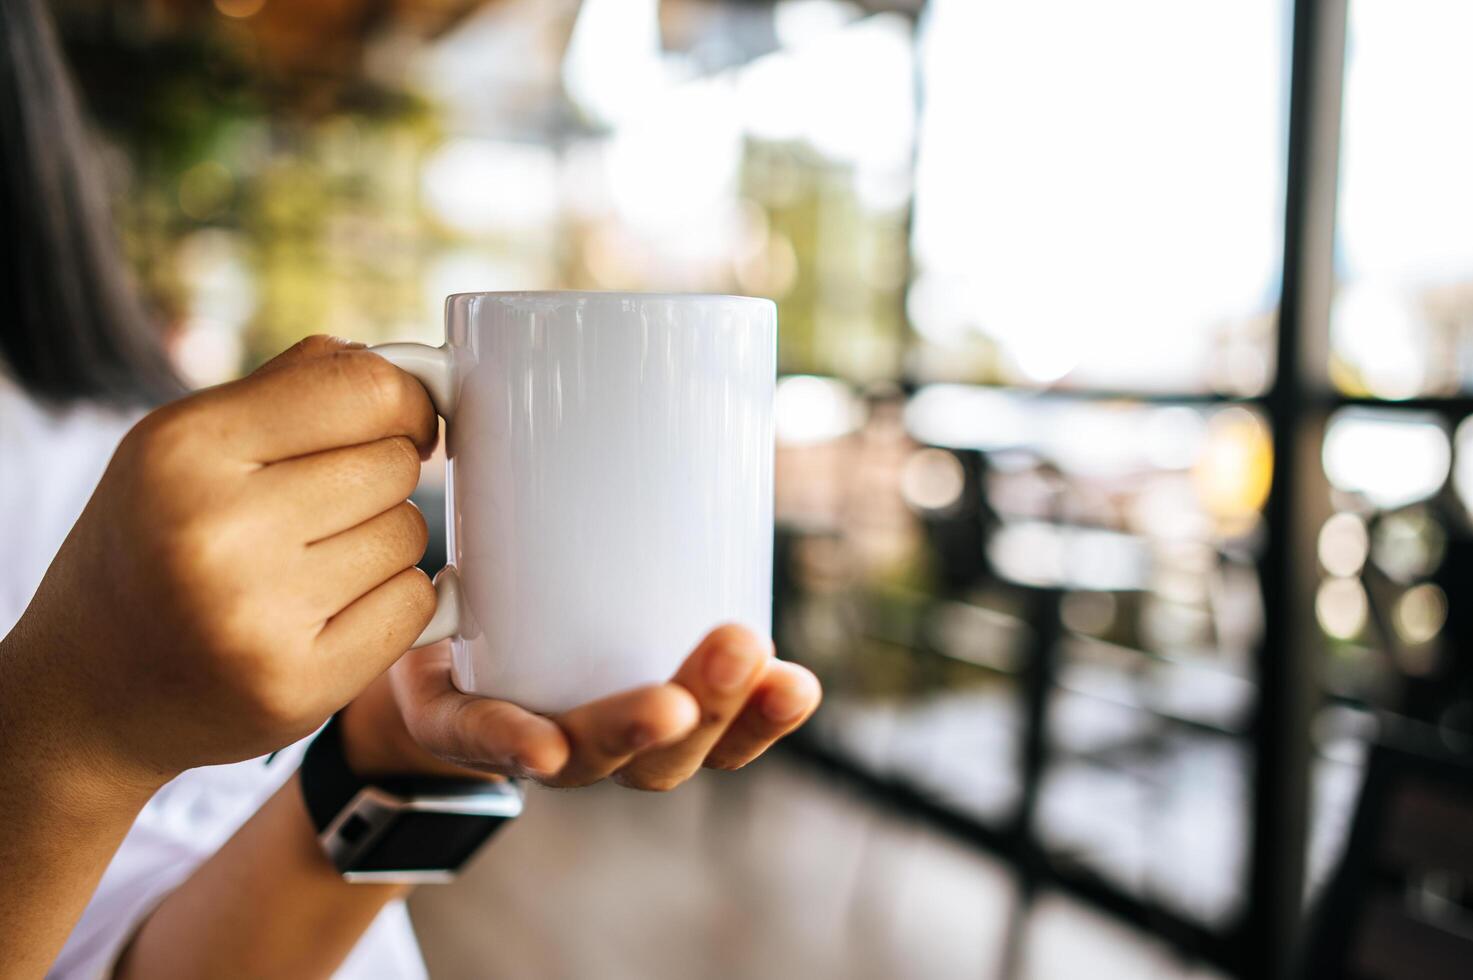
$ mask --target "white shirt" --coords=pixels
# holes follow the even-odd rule
[[[296,769],[306,743],[297,743],[273,758],[188,770],[161,789],[143,809],[107,869],[93,897],[47,976],[75,980],[108,977],[117,955],[149,913],[237,830]],[[86,404],[48,413],[0,372],[0,578],[0,636],[10,631],[28,604],[53,557],[90,496],[116,446],[135,418]],[[394,902],[380,914],[336,975],[341,980],[422,980],[427,977],[403,902]]]

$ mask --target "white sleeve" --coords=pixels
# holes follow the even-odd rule
[[[141,835],[130,834],[131,845],[126,861],[115,861],[47,977],[59,980],[109,980],[122,951],[148,916],[200,863],[193,850],[173,848],[165,839],[145,844]],[[428,975],[420,955],[406,907],[402,901],[394,901],[383,910],[336,974],[337,980],[382,980],[427,980]],[[146,856],[163,862],[157,867],[146,867]]]
[[[203,863],[242,825],[297,768],[305,744],[299,743],[280,752],[269,764],[263,759],[191,770],[167,785],[144,808],[106,870],[90,902],[47,976],[55,980],[108,980],[121,952],[153,910]],[[426,975],[406,910],[401,902],[394,902],[381,913],[335,976],[340,980],[423,980]]]
[[[162,788],[143,808],[110,863],[48,976],[57,980],[91,980],[108,977],[119,954],[148,915],[226,841],[296,769],[303,748],[300,743],[279,753],[269,764],[265,759],[189,770]]]

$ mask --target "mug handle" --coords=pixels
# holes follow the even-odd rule
[[[454,409],[455,395],[455,381],[451,349],[447,345],[436,347],[415,343],[388,343],[369,347],[370,350],[411,375],[425,388],[437,413],[450,425]],[[461,616],[461,595],[458,575],[453,565],[448,564],[433,577],[437,599],[435,612],[430,622],[412,645],[416,649],[451,637],[459,631]]]

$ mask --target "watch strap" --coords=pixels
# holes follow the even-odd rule
[[[304,801],[316,831],[321,834],[367,783],[352,772],[343,749],[339,716],[335,713],[308,746],[300,766],[299,780]]]
[[[307,747],[299,769],[299,781],[304,801],[316,832],[321,835],[365,787],[372,786],[401,798],[444,795],[455,796],[486,789],[485,781],[476,779],[414,775],[387,775],[364,779],[355,774],[348,763],[342,741],[340,714],[334,714]]]

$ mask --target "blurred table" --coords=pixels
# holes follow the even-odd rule
[[[914,824],[889,817],[781,757],[762,761],[739,774],[706,773],[671,795],[642,794],[607,785],[580,791],[531,791],[525,816],[505,831],[460,881],[451,886],[421,889],[410,905],[432,975],[439,980],[510,978],[737,980],[783,977],[908,978],[996,977],[1015,910],[1013,883],[1004,865]],[[1163,947],[1063,898],[1044,895],[1025,922],[1025,977],[1167,978],[1208,977],[1173,960]]]

